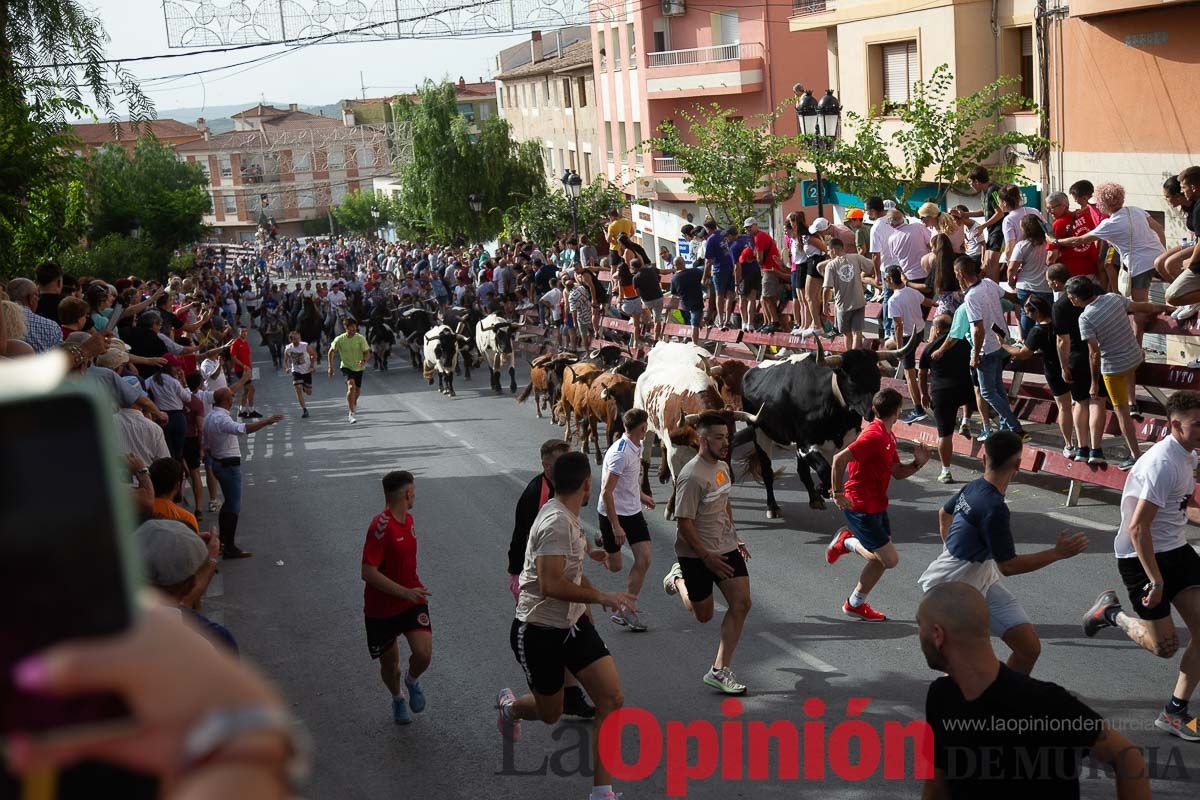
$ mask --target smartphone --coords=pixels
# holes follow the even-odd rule
[[[0,735],[14,731],[38,733],[126,718],[129,711],[115,695],[84,695],[65,698],[23,693],[11,683],[12,667],[24,658],[62,641],[111,636],[130,627],[135,611],[135,588],[141,581],[140,562],[134,540],[127,470],[117,445],[108,401],[88,381],[73,381],[39,393],[18,394],[17,387],[40,385],[28,373],[46,365],[42,357],[0,367],[0,606],[6,613],[0,642]],[[55,460],[50,474],[45,471],[46,453],[71,454]]]
[[[108,324],[105,330],[108,332],[116,331],[115,330],[124,312],[123,306],[118,302],[113,306],[109,317]]]

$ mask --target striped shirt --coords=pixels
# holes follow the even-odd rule
[[[1141,364],[1144,358],[1143,350],[1139,347],[1128,317],[1128,310],[1131,300],[1123,295],[1108,293],[1099,296],[1085,307],[1079,319],[1081,338],[1086,341],[1093,340],[1097,342],[1101,356],[1101,373],[1105,375],[1118,375],[1135,368]]]

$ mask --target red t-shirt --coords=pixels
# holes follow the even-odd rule
[[[368,530],[362,556],[362,563],[377,567],[384,576],[406,588],[424,588],[417,574],[417,544],[411,515],[407,515],[403,523],[397,522],[387,510],[373,518]],[[398,615],[416,604],[382,592],[367,584],[364,590],[364,615],[371,618],[386,618]]]
[[[1059,262],[1069,269],[1072,276],[1096,274],[1098,267],[1099,244],[1095,242],[1061,248],[1053,244],[1048,244],[1046,249],[1059,249]],[[1085,235],[1094,227],[1088,213],[1079,211],[1055,218],[1052,223],[1055,238],[1065,238]]]
[[[236,362],[238,361],[247,366],[244,368],[248,368],[252,365],[251,349],[248,341],[240,338],[235,338],[230,346],[230,352],[231,356],[237,359],[232,365],[235,371],[240,373],[245,369]]]
[[[761,267],[765,271],[783,271],[782,259],[776,242],[767,232],[760,230],[754,235],[753,246]]]
[[[900,462],[895,436],[884,427],[881,420],[876,419],[867,426],[849,448],[855,460],[850,463],[844,492],[851,502],[852,510],[864,513],[881,513],[888,508],[888,489],[892,475],[892,466]]]

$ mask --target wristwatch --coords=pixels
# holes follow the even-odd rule
[[[293,790],[305,781],[311,772],[311,739],[303,726],[284,711],[264,706],[257,705],[215,710],[197,722],[185,736],[181,753],[183,773],[193,770],[207,762],[219,760],[219,752],[243,734],[260,732],[277,733],[285,739],[289,753],[287,760],[282,766],[284,776]]]

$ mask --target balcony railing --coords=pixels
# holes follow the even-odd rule
[[[759,43],[736,43],[708,47],[647,53],[649,68],[701,64],[759,57],[763,56],[763,46]]]
[[[680,166],[674,157],[655,157],[653,160],[653,169],[656,174],[685,174],[687,171]]]
[[[792,16],[803,16],[822,13],[835,10],[835,5],[833,0],[792,0],[793,11]]]

